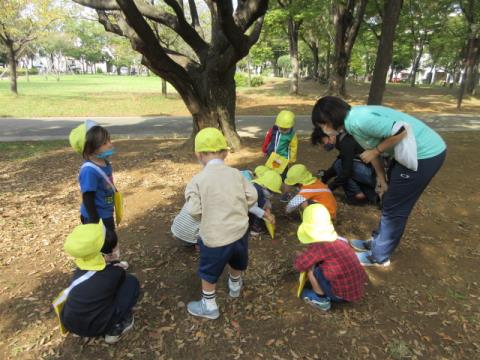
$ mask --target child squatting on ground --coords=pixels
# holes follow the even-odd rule
[[[368,277],[347,240],[338,236],[331,221],[330,215],[325,206],[318,204],[314,204],[307,207],[303,214],[303,221],[298,230],[297,235],[300,242],[309,246],[295,259],[294,266],[298,272],[306,272],[312,289],[305,288],[301,294],[301,298],[311,305],[323,311],[329,310],[332,302],[353,302],[362,298],[364,294],[364,284]]]
[[[324,205],[328,210],[332,219],[335,219],[337,206],[335,198],[331,190],[320,180],[313,176],[311,172],[303,164],[296,164],[289,169],[285,181],[285,187],[288,192],[295,188],[299,190],[297,194],[289,201],[286,207],[286,212],[291,213],[297,209],[304,210],[309,204],[318,203]]]
[[[268,159],[273,152],[288,160],[289,165],[295,163],[297,158],[298,144],[298,139],[294,129],[295,121],[295,115],[292,111],[286,110],[281,110],[277,116],[273,127],[269,129],[266,135],[262,147],[263,156]],[[288,200],[289,194],[282,189],[283,195],[280,201],[287,202]],[[288,165],[281,175],[282,180],[284,180],[288,169]]]
[[[127,273],[118,260],[117,249],[117,237],[114,231],[106,229],[101,220],[98,224],[78,225],[67,238],[64,245],[65,251],[74,258],[77,268],[73,275],[71,288],[61,312],[60,318],[64,327],[71,332],[80,336],[89,337],[104,336],[107,343],[114,343],[120,340],[121,335],[133,327],[134,321],[132,310],[138,299],[140,288],[138,280],[133,276]]]
[[[275,225],[275,218],[272,212],[272,204],[270,200],[272,196],[272,193],[281,193],[282,178],[275,170],[267,170],[254,180],[252,182],[257,192],[258,199],[256,204],[249,209],[250,217],[250,234],[254,236],[264,233],[266,230],[264,220],[266,220]]]
[[[108,159],[116,152],[110,139],[110,135],[106,129],[90,120],[87,121],[71,131],[69,138],[71,145],[76,152],[82,155],[84,162],[81,167],[78,178],[82,195],[81,214],[81,221],[83,224],[92,223],[98,223],[101,218],[107,229],[115,230],[114,211],[114,193],[115,189],[113,182],[112,167]]]
[[[195,218],[200,218],[200,226],[198,243],[200,251],[198,274],[201,279],[202,287],[202,300],[189,302],[186,308],[191,315],[212,319],[218,318],[220,314],[215,298],[216,284],[226,265],[230,266],[228,284],[230,296],[234,298],[239,297],[242,285],[241,272],[247,268],[248,262],[248,250],[249,224],[248,209],[257,202],[257,193],[254,187],[239,171],[224,164],[228,149],[226,141],[222,133],[217,128],[204,128],[195,136],[195,153],[198,160],[204,167],[201,172],[194,176],[186,188],[185,192],[186,204],[189,214]]]

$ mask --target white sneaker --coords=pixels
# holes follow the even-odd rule
[[[238,298],[240,295],[241,289],[243,285],[243,281],[240,277],[240,279],[238,282],[238,286],[233,289],[232,290],[230,279],[228,280],[229,292],[229,296],[233,298]]]

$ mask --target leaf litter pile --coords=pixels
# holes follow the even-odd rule
[[[478,165],[480,132],[459,132],[443,134],[449,145],[447,162],[421,198],[410,217],[406,232],[389,269],[367,269],[370,279],[365,298],[357,304],[334,305],[329,313],[320,313],[295,297],[297,276],[292,265],[295,253],[302,248],[295,236],[300,219],[284,216],[282,202],[274,202],[278,233],[274,242],[266,236],[250,238],[250,266],[244,276],[245,286],[240,299],[229,299],[225,274],[219,281],[216,294],[222,317],[213,322],[187,315],[186,302],[200,298],[200,282],[196,274],[198,256],[195,251],[183,247],[170,236],[170,223],[182,205],[184,186],[200,168],[192,153],[186,151],[179,140],[125,140],[115,142],[119,152],[113,159],[115,181],[126,197],[126,218],[118,230],[123,259],[130,263],[130,271],[140,279],[143,293],[136,308],[134,329],[115,346],[107,345],[100,339],[86,339],[70,335],[62,338],[50,302],[69,282],[74,263],[63,253],[63,241],[79,220],[80,193],[76,177],[82,160],[67,147],[49,150],[21,161],[0,153],[0,359],[110,359],[188,359],[192,358],[235,359],[453,359],[478,358],[480,351],[480,292],[479,288],[480,220],[480,169]],[[339,207],[336,227],[339,234],[351,238],[368,238],[378,221],[379,211],[374,206],[355,207],[345,204],[341,190],[336,190]],[[260,140],[248,139],[239,153],[230,154],[226,162],[233,166],[252,169],[262,162]],[[299,160],[314,171],[327,167],[335,155],[310,146],[306,138],[300,142]]]

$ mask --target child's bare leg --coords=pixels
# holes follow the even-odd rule
[[[230,272],[229,272],[231,277],[236,278],[240,277],[242,272],[242,271],[234,269],[231,266],[230,268]]]
[[[313,291],[319,295],[324,295],[324,292],[320,286],[313,272],[313,269],[309,269],[307,275],[308,273],[308,278],[312,287]]]
[[[202,279],[202,291],[205,292],[210,293],[215,291],[216,289],[216,284],[212,284]]]

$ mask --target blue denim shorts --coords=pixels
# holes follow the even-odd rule
[[[335,302],[344,302],[345,300],[341,298],[338,297],[334,294],[329,281],[326,279],[320,266],[316,266],[316,267],[313,273],[325,295],[327,297],[332,301]]]
[[[218,279],[222,274],[224,269],[227,264],[234,269],[241,271],[246,270],[248,263],[248,246],[249,230],[243,236],[243,237],[233,243],[224,246],[212,248],[205,245],[200,237],[198,243],[200,250],[200,255],[198,273],[200,278],[212,284],[216,283]]]

